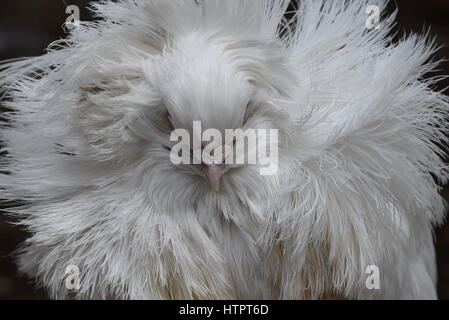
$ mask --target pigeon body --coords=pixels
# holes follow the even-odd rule
[[[445,206],[438,189],[448,176],[440,145],[446,141],[448,98],[433,89],[438,79],[423,77],[437,66],[431,59],[436,47],[424,36],[410,35],[395,43],[391,34],[396,15],[382,15],[379,28],[368,29],[366,7],[374,4],[384,13],[387,2],[378,0],[336,1],[300,1],[291,21],[285,18],[289,1],[275,0],[170,0],[121,0],[92,3],[92,8],[99,18],[94,22],[84,22],[65,39],[55,42],[44,56],[3,63],[0,75],[6,108],[0,130],[5,156],[0,160],[0,198],[22,202],[9,210],[31,234],[18,253],[19,268],[37,281],[53,298],[150,299],[319,299],[329,297],[352,299],[400,299],[436,298],[436,271],[432,227],[443,220]],[[260,175],[260,164],[225,166],[174,164],[170,161],[170,132],[181,128],[192,134],[194,121],[200,121],[203,129],[276,129],[279,139],[267,143],[278,151],[278,168],[274,175]],[[73,290],[66,282],[68,265],[79,269],[79,286]],[[369,287],[374,275],[370,270],[379,270],[379,286]]]

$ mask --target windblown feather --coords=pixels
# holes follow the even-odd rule
[[[42,57],[6,62],[0,68],[0,80],[6,108],[0,130],[5,157],[1,159],[0,197],[10,201],[22,200],[27,204],[8,209],[31,234],[19,252],[19,267],[43,285],[54,298],[66,298],[69,293],[64,281],[66,266],[79,266],[81,279],[76,298],[160,299],[181,298],[250,298],[315,299],[333,295],[352,299],[375,298],[436,298],[436,275],[432,228],[444,218],[444,204],[437,184],[446,182],[448,174],[440,145],[446,143],[448,98],[433,89],[438,79],[424,77],[438,65],[431,60],[436,46],[424,36],[411,35],[395,43],[391,34],[396,14],[382,18],[380,30],[366,30],[366,7],[376,3],[383,12],[387,4],[382,0],[300,1],[291,22],[283,18],[289,1],[277,0],[170,0],[123,0],[92,3],[92,8],[100,20],[82,23],[67,39],[55,42]],[[248,102],[250,116],[243,128],[275,128],[279,130],[279,170],[275,176],[260,176],[257,166],[238,167],[224,174],[221,192],[212,192],[205,181],[188,167],[176,166],[169,162],[166,111],[176,127],[188,127],[192,120],[201,119],[207,127],[236,128]],[[369,291],[365,284],[368,265],[377,265],[381,273],[381,289]]]

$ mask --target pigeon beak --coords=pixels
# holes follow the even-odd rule
[[[223,169],[225,167],[222,165],[203,165],[203,170],[207,177],[210,183],[212,188],[215,192],[219,191],[220,184],[220,180],[223,173]]]

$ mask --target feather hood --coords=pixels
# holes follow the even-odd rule
[[[80,269],[80,287],[75,293],[77,298],[121,298],[144,299],[177,298],[320,298],[333,293],[348,298],[435,298],[436,273],[431,228],[443,219],[444,205],[437,186],[448,179],[440,144],[446,142],[448,98],[433,89],[438,78],[424,78],[438,65],[431,59],[436,47],[426,36],[410,35],[395,43],[391,34],[396,14],[382,16],[379,30],[366,30],[366,7],[374,4],[384,13],[385,0],[300,1],[288,21],[285,17],[289,1],[277,0],[170,0],[121,0],[92,2],[91,7],[98,20],[83,23],[66,38],[52,44],[44,56],[7,62],[0,66],[0,80],[6,108],[0,130],[5,155],[0,160],[0,197],[10,201],[22,200],[25,204],[8,209],[31,234],[17,256],[21,270],[32,276],[55,298],[67,298],[69,291],[64,280],[67,266],[74,265]],[[215,194],[197,177],[171,165],[162,146],[166,137],[160,133],[166,106],[177,126],[185,125],[197,112],[205,115],[211,127],[223,125],[235,126],[247,100],[252,100],[254,119],[247,125],[279,129],[279,169],[276,175],[264,178],[252,167],[235,170],[225,177],[223,191]],[[381,290],[367,290],[367,266],[377,265],[381,273]],[[217,104],[217,109],[197,109],[203,100],[205,105]]]

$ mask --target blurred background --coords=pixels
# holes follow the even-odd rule
[[[91,15],[86,5],[91,1],[83,0],[16,0],[14,1],[2,1],[0,13],[0,60],[20,57],[41,55],[45,52],[45,48],[53,41],[64,36],[63,24],[68,16],[65,12],[67,5],[77,5],[80,9],[80,20],[91,20]],[[398,23],[398,36],[412,32],[422,33],[425,27],[431,27],[431,34],[436,37],[436,42],[443,47],[437,54],[437,58],[449,58],[449,0],[396,0],[390,4],[390,9],[399,8]],[[11,224],[14,220],[6,217],[1,212],[0,206],[0,299],[47,299],[46,292],[35,288],[32,280],[18,274],[11,254],[26,237],[24,232]],[[449,225],[445,224],[436,230],[436,243],[439,279],[438,284],[439,299],[449,299]],[[449,61],[441,63],[440,74],[449,75]],[[449,78],[440,83],[440,89],[449,88]],[[446,186],[442,191],[444,197],[449,201],[449,186]],[[445,91],[449,94],[449,90]]]

